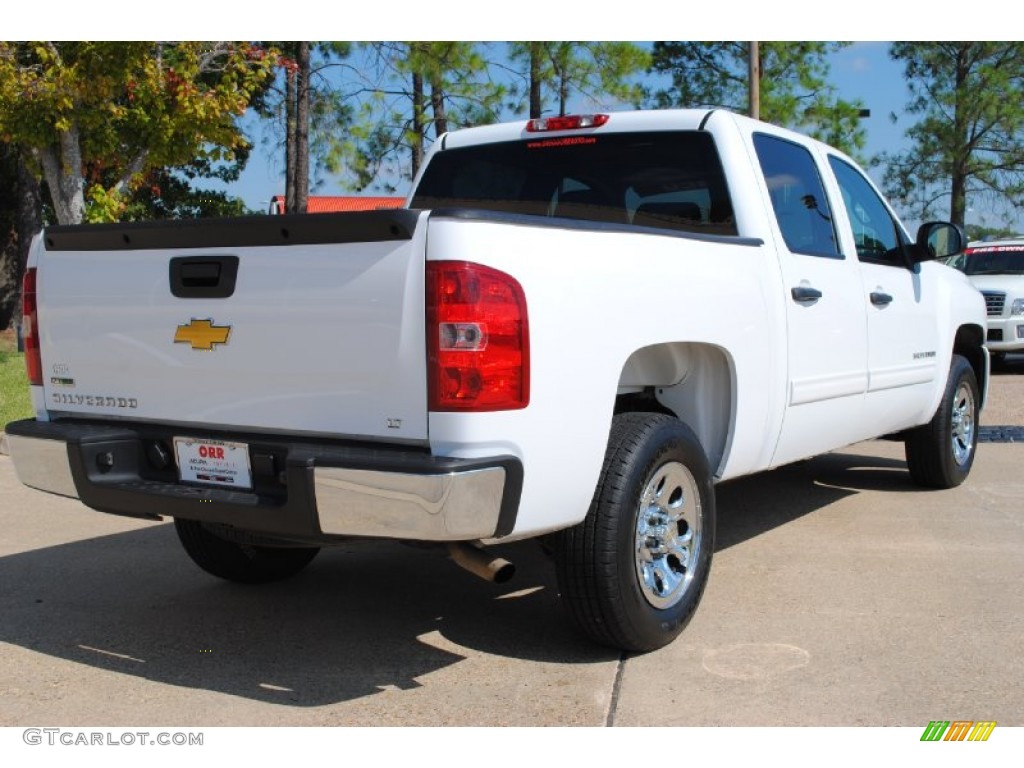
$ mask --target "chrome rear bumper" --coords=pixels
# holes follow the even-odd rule
[[[278,436],[204,434],[200,431],[136,425],[107,426],[84,422],[38,422],[30,420],[8,425],[9,448],[17,476],[25,486],[77,499],[101,512],[153,519],[170,516],[214,522],[293,541],[325,542],[335,537],[372,537],[427,541],[466,541],[497,538],[512,533],[522,484],[522,464],[512,456],[474,460],[442,458],[407,449],[339,443],[287,441]],[[154,466],[152,445],[167,442],[172,433],[239,441],[252,447],[255,485],[251,491],[180,483],[174,466]]]

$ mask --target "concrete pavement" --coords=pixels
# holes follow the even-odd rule
[[[255,588],[223,583],[199,571],[182,552],[171,525],[132,521],[89,511],[78,503],[21,488],[7,456],[0,462],[0,725],[501,725],[920,725],[935,719],[992,719],[1003,725],[1024,725],[1024,481],[1021,445],[982,444],[969,483],[949,492],[924,492],[909,484],[899,443],[871,442],[784,469],[719,486],[719,544],[709,587],[697,615],[676,643],[650,655],[626,658],[576,639],[562,617],[550,564],[534,545],[514,545],[501,550],[520,567],[515,580],[501,587],[478,581],[433,552],[384,543],[324,551],[305,572],[287,582]]]

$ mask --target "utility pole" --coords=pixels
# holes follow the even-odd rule
[[[759,45],[757,41],[751,41],[749,44],[749,77],[748,81],[749,99],[749,116],[755,119],[759,119],[760,105],[760,93],[759,95],[760,72]]]

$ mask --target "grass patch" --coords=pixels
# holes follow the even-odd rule
[[[0,432],[8,422],[34,416],[30,402],[28,384],[24,363],[23,354],[17,352],[15,336],[10,333],[2,333],[0,337]]]

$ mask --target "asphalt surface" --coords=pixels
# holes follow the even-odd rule
[[[76,502],[22,488],[6,455],[0,462],[0,726],[91,726],[554,725],[923,726],[935,719],[996,720],[1001,726],[1024,725],[1024,657],[1024,447],[1013,443],[982,443],[969,482],[952,491],[926,492],[910,484],[899,443],[869,442],[776,471],[718,486],[718,545],[708,590],[694,620],[675,644],[655,653],[628,657],[591,645],[572,634],[558,603],[553,568],[538,548],[528,542],[498,550],[518,565],[517,579],[499,587],[471,577],[434,552],[384,542],[322,552],[307,570],[286,582],[256,588],[223,583],[201,572],[182,552],[171,524],[141,522],[95,513]],[[999,376],[993,385],[999,392],[1020,380]]]

